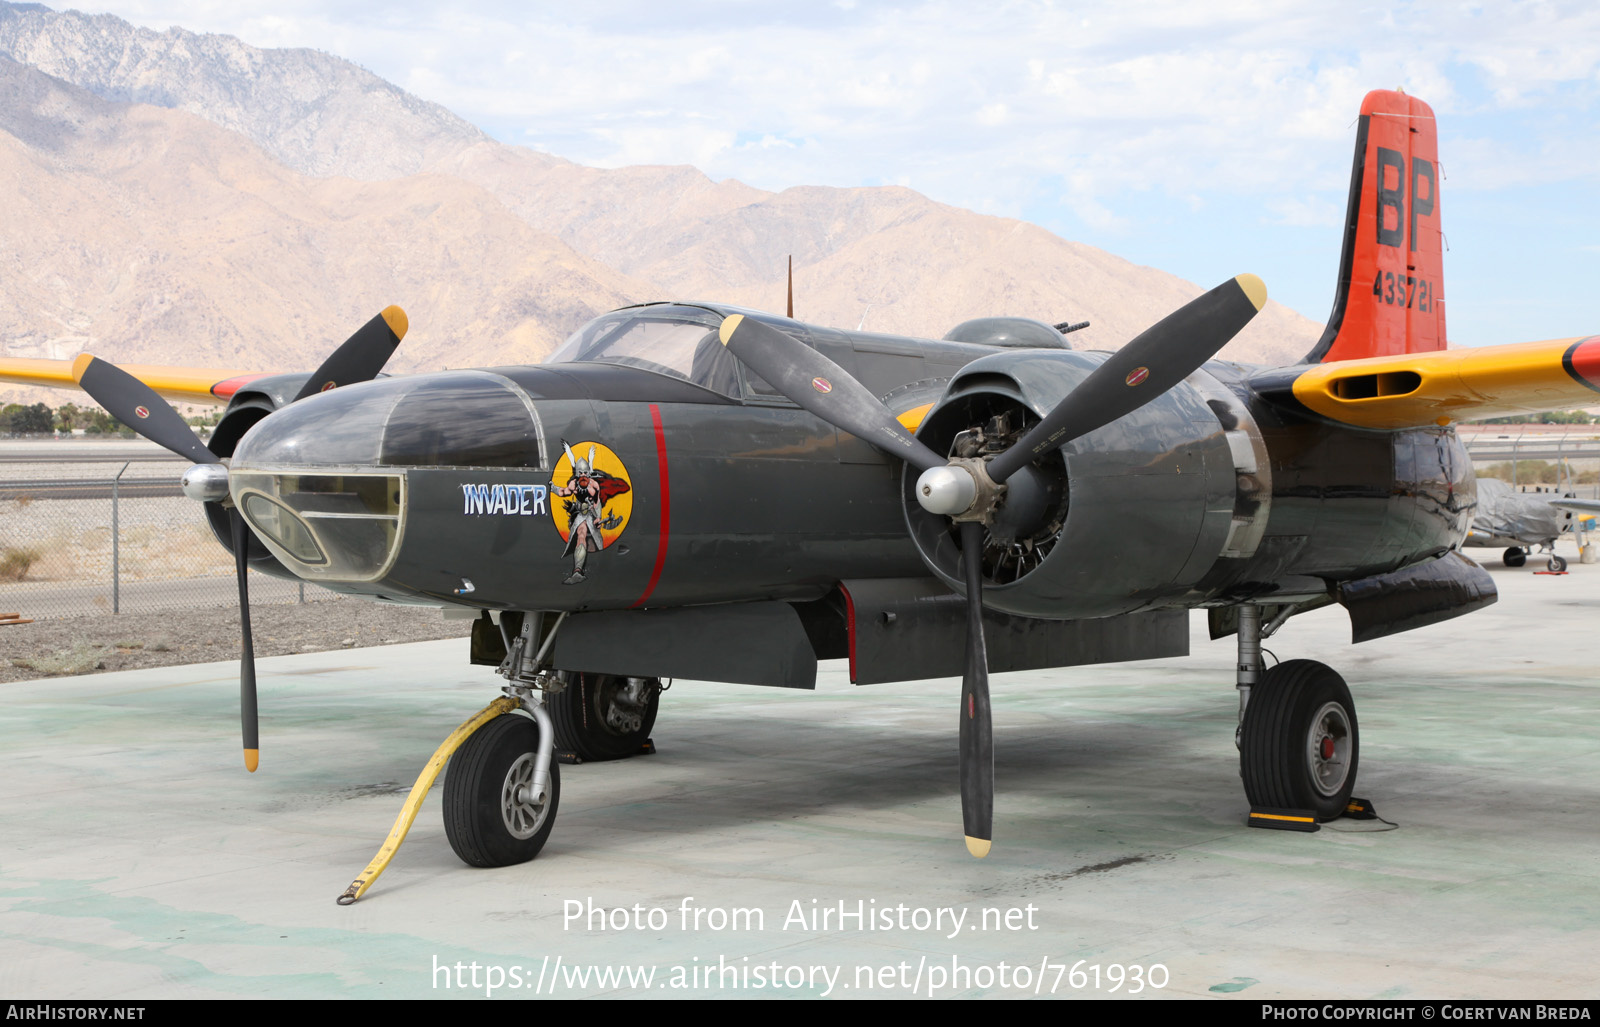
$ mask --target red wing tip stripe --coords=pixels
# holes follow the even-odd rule
[[[211,393],[219,398],[231,398],[240,388],[249,383],[269,375],[266,373],[254,373],[227,379],[216,383],[210,387]]]
[[[1600,393],[1600,336],[1591,336],[1579,340],[1571,345],[1563,354],[1562,363],[1569,376],[1579,383],[1595,391]]]

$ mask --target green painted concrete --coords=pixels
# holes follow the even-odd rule
[[[435,792],[395,863],[356,906],[332,902],[382,841],[410,782],[443,736],[497,693],[498,678],[466,664],[461,641],[263,660],[261,771],[248,776],[239,762],[234,668],[214,665],[34,682],[0,689],[0,995],[67,998],[240,997],[477,997],[490,990],[489,967],[504,975],[493,997],[530,997],[508,983],[564,967],[563,995],[905,997],[916,986],[937,995],[1106,995],[1115,967],[1165,967],[1165,985],[1144,997],[1593,997],[1600,946],[1600,860],[1594,818],[1600,783],[1600,568],[1573,563],[1569,576],[1492,569],[1504,597],[1495,608],[1443,625],[1352,648],[1343,612],[1328,609],[1294,620],[1266,644],[1281,658],[1320,658],[1343,672],[1357,699],[1363,746],[1359,788],[1399,830],[1345,821],[1312,836],[1245,829],[1237,773],[1231,643],[1207,641],[1197,617],[1191,658],[996,677],[996,850],[983,862],[965,856],[955,786],[956,681],[854,688],[828,667],[814,694],[679,681],[665,697],[653,758],[563,768],[561,812],[546,852],[526,866],[483,872],[458,863],[445,841]],[[960,932],[784,923],[791,910],[947,907],[968,917]],[[666,926],[601,930],[563,921],[566,901],[664,912]],[[679,923],[683,908],[762,910],[761,930],[718,930]],[[1034,928],[967,929],[985,909],[1033,918]],[[732,987],[774,967],[809,974],[793,987]],[[622,966],[655,970],[649,990],[592,974]],[[455,964],[480,964],[478,986],[457,987]],[[1100,987],[1072,987],[1074,967],[1100,970]],[[707,966],[733,968],[720,987],[695,978]]]

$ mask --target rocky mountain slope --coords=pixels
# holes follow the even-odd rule
[[[247,137],[279,161],[306,175],[382,179],[414,174],[486,137],[477,129],[440,106],[419,99],[347,61],[309,49],[256,49],[231,36],[192,33],[176,27],[160,33],[134,26],[114,16],[52,11],[40,4],[0,4],[0,53],[110,100],[184,110]]]

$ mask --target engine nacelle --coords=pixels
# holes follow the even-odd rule
[[[1203,369],[1139,409],[1046,455],[1012,478],[989,532],[984,552],[984,605],[1009,613],[1047,619],[1097,618],[1194,602],[1197,585],[1219,559],[1253,556],[1265,529],[1271,494],[1265,445],[1243,402]],[[1097,352],[1035,350],[984,357],[963,369],[919,427],[918,436],[937,452],[950,453],[963,433],[996,428],[1018,435],[1052,409],[1108,356]],[[903,477],[902,490],[909,532],[927,566],[953,590],[964,591],[958,532],[950,519],[923,511],[912,492],[918,473],[911,467]],[[1025,517],[1007,510],[1007,504],[1031,509]]]
[[[229,458],[246,432],[262,419],[291,402],[309,376],[305,374],[283,374],[256,379],[235,393],[207,444],[218,457]],[[266,574],[289,580],[299,580],[297,576],[285,568],[253,533],[249,537],[249,567]],[[218,502],[205,502],[204,508],[208,524],[217,540],[228,552],[233,552],[229,510]]]

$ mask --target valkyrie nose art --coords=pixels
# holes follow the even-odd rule
[[[543,460],[541,433],[532,403],[510,381],[485,371],[456,371],[363,383],[307,397],[265,419],[242,439],[231,462],[230,489],[234,501],[266,545],[292,572],[307,579],[335,582],[372,582],[382,579],[392,567],[409,523],[410,468],[538,468]]]

